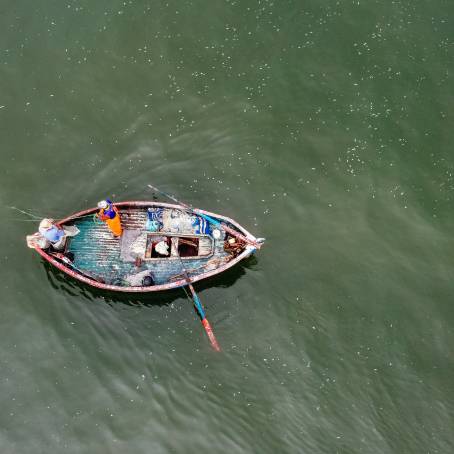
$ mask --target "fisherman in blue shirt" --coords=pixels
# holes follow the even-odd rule
[[[65,231],[60,227],[54,224],[52,219],[43,219],[39,226],[39,231],[42,236],[47,240],[48,240],[50,244],[54,249],[59,250],[63,249],[65,244],[66,236]]]

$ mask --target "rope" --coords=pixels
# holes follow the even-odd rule
[[[18,212],[28,216],[32,218],[33,219],[10,219],[11,221],[26,222],[35,222],[40,221],[47,216],[43,216],[37,215],[32,213],[18,208],[13,206],[7,206],[7,208],[15,210]],[[85,214],[87,215],[83,215],[72,218],[74,219],[79,219],[87,217],[92,216],[92,214]]]

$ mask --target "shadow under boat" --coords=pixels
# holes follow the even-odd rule
[[[186,297],[183,288],[174,289],[156,292],[134,293],[125,293],[99,289],[79,281],[69,276],[65,273],[61,271],[45,260],[42,260],[47,277],[50,284],[54,289],[63,291],[72,296],[83,296],[90,300],[101,299],[109,304],[120,303],[128,305],[160,306],[169,305],[179,298]],[[206,279],[194,283],[196,289],[202,291],[209,288],[216,287],[227,288],[233,286],[237,280],[245,274],[247,269],[253,271],[258,262],[256,255],[251,255],[240,262],[233,267]]]

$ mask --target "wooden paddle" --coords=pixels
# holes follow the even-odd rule
[[[263,241],[261,242],[255,241],[250,239],[224,224],[217,220],[205,214],[200,212],[196,209],[191,208],[190,206],[177,200],[176,198],[162,191],[148,183],[148,187],[158,192],[174,201],[188,210],[207,220],[208,222],[229,233],[233,236],[253,246],[257,249],[260,249]]]
[[[213,332],[210,324],[206,316],[205,312],[196,292],[186,271],[180,256],[178,256],[180,260],[182,270],[187,284],[191,292],[194,304],[195,307],[201,319],[202,324],[213,348],[218,352],[221,351],[220,347]]]

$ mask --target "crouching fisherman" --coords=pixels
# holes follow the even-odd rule
[[[120,216],[118,210],[112,203],[108,198],[99,202],[97,207],[101,210],[97,213],[97,217],[102,221],[105,221],[108,227],[115,237],[120,237],[122,234],[122,229]]]
[[[79,230],[74,226],[67,226],[63,228],[54,223],[52,219],[46,219],[41,220],[39,227],[39,232],[43,239],[45,239],[45,242],[41,244],[41,247],[46,248],[51,246],[56,250],[63,250],[65,245],[67,236],[74,236],[78,234]]]

